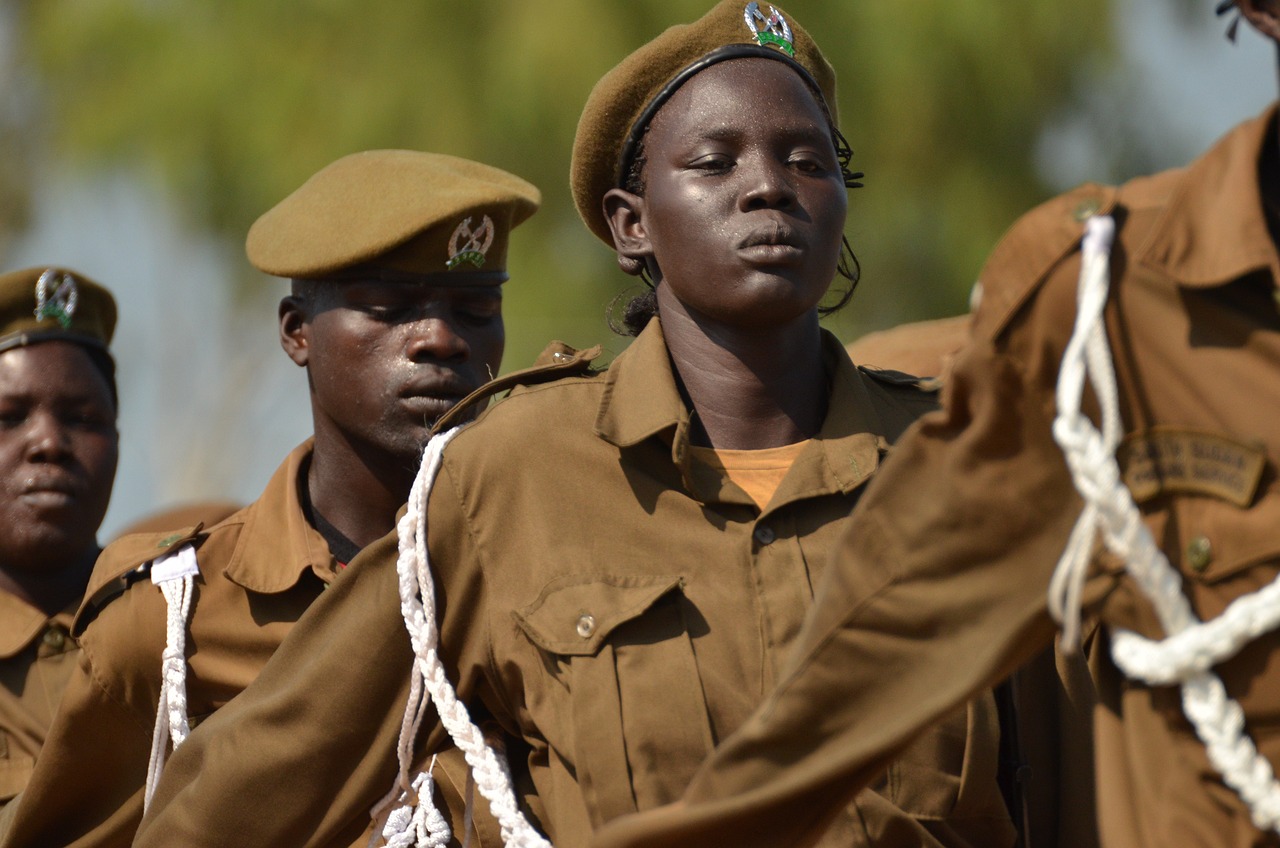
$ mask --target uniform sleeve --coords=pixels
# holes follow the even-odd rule
[[[47,848],[54,845],[72,848],[128,848],[142,814],[142,801],[152,734],[140,712],[127,706],[118,691],[108,691],[94,658],[96,626],[92,625],[83,637],[79,663],[69,682],[31,778],[18,803],[3,844],[8,848]]]
[[[369,825],[369,811],[393,785],[396,772],[396,746],[407,697],[413,653],[401,615],[396,569],[397,541],[394,532],[363,551],[301,618],[253,684],[196,729],[171,758],[134,844],[140,848],[196,848],[352,845]],[[470,537],[445,478],[446,467],[433,492],[428,515],[443,645],[483,645],[477,570],[470,567]],[[459,663],[473,669],[469,652],[448,670],[464,703],[474,687],[474,672],[464,672],[461,684],[456,676]],[[440,747],[443,734],[433,710],[425,717],[421,739]],[[447,598],[463,599],[450,607]]]
[[[1049,429],[1043,390],[1012,359],[977,341],[959,359],[940,412],[923,418],[900,442],[864,498],[827,570],[784,680],[752,718],[705,763],[678,804],[615,822],[597,837],[596,848],[710,845],[766,846],[810,844],[853,793],[874,778],[921,730],[1004,676],[1049,642],[1055,629],[1045,610],[1046,586],[1081,506]]]

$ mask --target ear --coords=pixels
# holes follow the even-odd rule
[[[305,367],[309,361],[309,314],[305,301],[294,294],[281,299],[278,310],[280,341],[283,349],[293,362],[300,367]]]
[[[1274,0],[1240,0],[1237,5],[1243,15],[1253,27],[1266,37],[1280,44],[1280,9]]]
[[[643,197],[615,187],[606,193],[602,202],[603,210],[610,227],[620,268],[629,275],[639,276],[649,260],[654,256],[644,223],[645,202]]]

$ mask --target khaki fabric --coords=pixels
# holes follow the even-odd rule
[[[1047,204],[1019,221],[996,249],[982,274],[984,292],[971,345],[959,356],[940,411],[906,436],[864,500],[827,575],[785,681],[749,723],[706,764],[679,806],[621,824],[597,846],[803,845],[856,786],[872,778],[919,729],[1048,644],[1056,629],[1046,612],[1047,583],[1081,507],[1050,429],[1058,367],[1074,323],[1082,220],[1095,211],[1114,213],[1118,225],[1107,319],[1129,441],[1164,445],[1155,474],[1137,474],[1142,465],[1123,461],[1150,530],[1184,580],[1184,589],[1201,619],[1218,615],[1229,602],[1272,581],[1280,567],[1280,488],[1277,484],[1280,332],[1275,295],[1280,262],[1264,216],[1258,181],[1261,153],[1274,145],[1274,110],[1237,128],[1193,165],[1110,189],[1091,185]],[[1100,831],[1107,848],[1208,845],[1235,848],[1280,844],[1254,828],[1242,802],[1222,783],[1182,714],[1176,688],[1150,688],[1121,678],[1107,654],[1106,633],[1112,626],[1160,636],[1153,611],[1113,559],[1099,555],[1085,593],[1086,610],[1103,628],[1090,656],[1101,706],[1094,714]],[[1247,730],[1273,765],[1280,762],[1280,633],[1261,637],[1215,669],[1243,708]],[[1260,478],[1225,472],[1249,466],[1250,450],[1263,457]]]
[[[0,807],[4,807],[26,786],[78,657],[77,644],[70,634],[75,607],[51,617],[9,593],[0,590]]]
[[[660,325],[655,320],[608,371],[515,390],[451,442],[428,503],[429,549],[436,585],[442,659],[471,716],[495,720],[524,752],[510,756],[517,781],[538,791],[529,813],[559,848],[581,846],[604,821],[676,799],[707,753],[737,728],[775,683],[845,519],[892,441],[935,400],[912,381],[883,381],[855,368],[832,336],[824,341],[831,384],[829,414],[763,512],[742,491],[689,459],[689,415],[677,390]],[[366,808],[391,784],[411,653],[399,610],[394,534],[365,550],[300,623],[252,688],[216,716],[173,757],[136,845],[343,845]],[[866,792],[835,822],[831,845],[1010,845],[1013,835],[994,780],[998,727],[991,697],[984,694],[904,753],[879,794]],[[418,750],[431,751],[445,738],[430,717]]]
[[[166,604],[144,567],[152,560],[186,544],[195,544],[201,571],[187,633],[187,702],[194,740],[203,721],[247,687],[297,620],[333,579],[335,564],[324,539],[306,520],[299,495],[299,482],[311,457],[311,440],[291,452],[257,501],[210,528],[127,536],[109,546],[97,562],[87,597],[74,625],[83,647],[59,714],[3,844],[5,848],[63,846],[129,846],[142,815],[142,801],[160,688],[161,657],[166,641]],[[442,792],[455,783],[465,789],[466,771],[458,768],[454,751]],[[251,748],[240,755],[253,758]]]
[[[964,315],[910,323],[866,334],[847,345],[846,349],[851,359],[859,365],[894,370],[925,377],[940,377],[945,375],[948,361],[968,342],[970,316]]]

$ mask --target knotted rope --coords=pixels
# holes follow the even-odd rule
[[[388,827],[383,830],[388,839],[399,839],[405,831],[390,830],[390,820],[406,807],[435,806],[430,792],[418,792],[419,779],[409,780],[414,743],[428,706],[433,701],[442,724],[469,765],[481,795],[486,798],[500,828],[504,844],[513,848],[551,848],[550,843],[530,825],[519,810],[505,759],[491,749],[448,680],[438,654],[438,632],[434,588],[427,548],[427,501],[442,464],[444,447],[460,432],[458,427],[432,437],[426,446],[421,466],[411,490],[406,512],[398,524],[399,550],[397,565],[402,614],[416,656],[398,746],[399,775],[395,786],[372,811],[376,821],[385,809],[398,805],[388,818]],[[388,844],[406,845],[414,843],[397,842]]]
[[[151,567],[151,579],[159,588],[166,601],[166,646],[162,655],[161,686],[144,795],[144,812],[149,807],[164,766],[167,746],[170,739],[175,750],[187,737],[190,731],[187,710],[185,641],[194,590],[194,579],[198,569],[194,548],[188,544],[154,562]]]
[[[1261,829],[1280,830],[1280,789],[1271,766],[1244,732],[1243,712],[1210,667],[1235,655],[1243,645],[1280,625],[1280,579],[1258,592],[1237,599],[1216,620],[1201,624],[1182,591],[1182,578],[1155,543],[1123,481],[1115,456],[1121,433],[1118,392],[1103,315],[1109,288],[1109,256],[1115,225],[1110,217],[1093,217],[1086,225],[1079,282],[1077,323],[1063,357],[1057,388],[1057,416],[1052,428],[1085,506],[1050,582],[1049,610],[1062,625],[1064,646],[1074,648],[1079,636],[1081,592],[1090,562],[1095,535],[1100,531],[1104,545],[1124,560],[1126,571],[1153,605],[1167,638],[1156,642],[1122,629],[1112,628],[1112,659],[1125,674],[1152,686],[1181,684],[1183,710],[1207,748],[1210,761],[1249,807],[1253,823]],[[1079,410],[1086,375],[1102,410],[1102,432]]]

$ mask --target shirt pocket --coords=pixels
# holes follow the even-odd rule
[[[686,616],[680,576],[614,575],[569,575],[552,580],[532,603],[514,615],[527,637],[554,662],[567,667],[573,756],[577,779],[595,827],[621,815],[676,800],[714,744]]]

